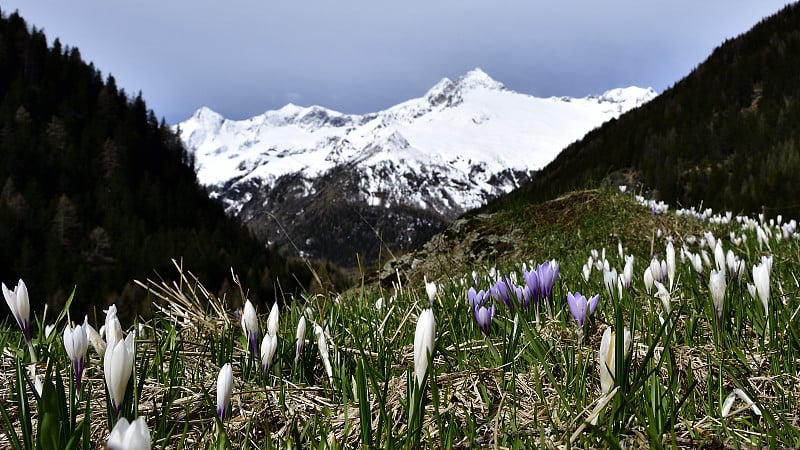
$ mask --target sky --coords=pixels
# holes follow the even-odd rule
[[[132,95],[141,92],[149,108],[170,124],[184,120],[200,107],[207,106],[228,118],[240,120],[292,103],[303,106],[320,105],[345,113],[361,114],[378,111],[411,98],[419,97],[443,77],[454,79],[477,66],[512,90],[541,97],[560,96],[582,97],[632,85],[663,91],[688,74],[725,40],[742,34],[762,19],[779,11],[789,0],[478,0],[406,0],[394,3],[377,0],[233,0],[223,1],[179,0],[0,0],[0,7],[5,15],[17,10],[29,24],[45,31],[50,43],[57,36],[63,45],[79,48],[82,57]]]

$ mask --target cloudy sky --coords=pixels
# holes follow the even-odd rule
[[[539,96],[566,95],[580,97],[631,84],[663,91],[688,73],[726,39],[745,32],[763,18],[780,10],[789,0],[560,0],[406,0],[395,2],[372,0],[239,0],[219,1],[183,0],[0,0],[4,15],[18,9],[28,23],[44,30],[50,40],[58,36],[64,45],[77,46],[85,60],[90,61],[105,75],[112,74],[120,87],[133,94],[141,91],[149,107],[171,124],[185,119],[201,106],[207,106],[232,119],[242,119],[291,102],[301,105],[317,104],[348,113],[373,112],[422,94],[443,77],[455,78],[477,66],[512,90]]]

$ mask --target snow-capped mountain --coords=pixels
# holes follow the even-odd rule
[[[559,151],[602,123],[657,96],[653,90],[634,87],[611,90],[599,96],[538,98],[509,90],[477,68],[454,81],[444,78],[424,95],[379,112],[363,115],[343,114],[320,106],[302,107],[290,104],[243,121],[229,120],[205,107],[177,126],[181,139],[194,155],[199,181],[224,202],[226,208],[273,242],[287,244],[286,233],[300,251],[320,257],[342,256],[354,263],[348,241],[372,240],[371,248],[352,248],[368,260],[376,258],[382,243],[395,250],[417,245],[455,217],[517,187],[554,158]]]

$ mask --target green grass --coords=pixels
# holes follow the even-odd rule
[[[800,340],[797,270],[800,263],[800,240],[770,241],[771,250],[759,250],[755,231],[736,224],[716,225],[671,213],[655,216],[628,196],[604,191],[584,191],[538,206],[520,204],[474,224],[482,232],[513,236],[517,245],[484,260],[446,253],[430,254],[422,270],[391,290],[368,284],[344,293],[288,299],[281,311],[277,353],[270,374],[262,374],[260,360],[253,358],[232,311],[243,299],[217,299],[186,271],[180,270],[175,282],[147,282],[143,291],[158,305],[136,345],[135,373],[129,386],[126,415],[146,417],[154,448],[287,448],[415,448],[491,447],[496,448],[797,448],[800,444],[798,371]],[[718,325],[708,287],[708,267],[700,279],[688,262],[678,261],[670,314],[665,316],[660,299],[646,293],[642,275],[654,252],[663,258],[667,236],[672,236],[678,255],[684,242],[692,252],[700,250],[688,237],[700,237],[708,229],[747,264],[742,284],[729,279],[722,322]],[[466,299],[474,271],[480,276],[480,289],[488,289],[491,276],[514,274],[522,284],[522,264],[540,263],[555,258],[561,267],[551,302],[543,305],[539,324],[532,309],[507,309],[500,301],[488,338],[479,330]],[[31,448],[36,441],[43,404],[25,381],[27,346],[13,322],[1,330],[4,419],[0,447]],[[97,448],[109,434],[101,358],[90,349],[84,390],[74,403],[74,420],[63,436],[76,436],[75,448]],[[437,337],[434,355],[421,395],[414,395],[413,344],[417,316],[429,305],[422,274],[440,285],[433,305]],[[635,255],[634,284],[618,298],[610,297],[597,270],[585,281],[581,269],[592,249],[605,249],[609,264],[621,273],[624,263],[616,252],[620,241],[626,254]],[[617,333],[615,387],[607,396],[601,393],[597,354],[605,327],[628,327],[633,337],[629,356],[623,355],[621,333]],[[70,365],[60,341],[61,322],[56,338],[34,340],[41,361],[35,368],[57,392],[57,379],[69,380]],[[773,256],[769,326],[760,302],[746,292],[753,264],[768,254]],[[566,306],[566,293],[601,294],[600,303],[581,337]],[[231,362],[235,377],[230,419],[216,422],[216,377],[223,363]],[[333,372],[329,380],[321,362],[311,322],[324,326]],[[735,387],[744,390],[760,409],[760,417],[738,400],[725,418],[720,406]],[[295,328],[302,313],[309,322],[305,346],[295,365]],[[730,231],[748,238],[737,247],[729,239]],[[58,411],[57,403],[72,403],[62,393],[47,411]],[[258,311],[263,332],[268,311]]]

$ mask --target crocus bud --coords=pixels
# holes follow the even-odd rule
[[[714,249],[714,258],[715,266],[717,270],[722,270],[726,268],[726,259],[723,247],[722,246],[722,240],[718,240]]]
[[[9,290],[3,282],[2,287],[2,291],[6,301],[11,311],[27,342],[31,342],[30,318],[29,317],[30,311],[28,291],[24,281],[20,279],[13,291]]]
[[[268,373],[273,359],[277,349],[277,335],[268,333],[265,334],[261,344],[261,352],[262,368],[265,373]]]
[[[651,294],[654,281],[654,275],[653,275],[651,267],[647,267],[645,270],[643,278],[645,284],[647,294]]]
[[[712,232],[707,231],[705,232],[704,233],[704,237],[705,241],[708,245],[709,248],[714,249],[715,249],[716,245],[716,239]]]
[[[722,318],[726,285],[725,272],[722,270],[711,270],[709,278],[709,288],[716,312],[718,323],[720,323]]]
[[[76,393],[80,391],[83,370],[85,366],[86,356],[89,342],[87,333],[88,321],[88,317],[85,317],[84,324],[73,327],[69,324],[65,327],[63,335],[64,347],[66,352],[72,363],[75,382],[75,387]]]
[[[633,254],[625,257],[625,265],[623,271],[623,278],[624,284],[626,289],[630,289],[633,277],[634,268],[633,264],[634,260]]]
[[[306,325],[306,321],[305,316],[301,316],[300,320],[298,322],[296,334],[296,348],[295,365],[299,360],[305,343]]]
[[[115,341],[114,345],[108,344],[104,356],[104,377],[116,418],[118,414],[125,397],[126,389],[132,372],[134,356],[134,334],[130,333],[124,340]]]
[[[669,239],[666,248],[666,261],[665,259],[666,267],[666,272],[669,283],[670,289],[672,289],[674,285],[675,273],[676,271],[675,250],[671,239]]]
[[[481,306],[475,309],[474,312],[475,319],[484,335],[488,336],[490,329],[493,317],[495,310],[495,306],[491,305],[488,309],[486,306]]]
[[[140,417],[130,423],[123,416],[115,425],[108,439],[106,446],[107,450],[150,450],[151,446],[150,439],[150,432],[144,418]]]
[[[324,331],[322,327],[314,323],[314,333],[317,338],[318,349],[325,369],[329,379],[329,383],[333,383],[332,372],[332,367],[330,361],[329,351]]]
[[[738,275],[740,261],[738,259],[730,248],[725,255],[726,266],[728,270],[729,277],[732,279]]]
[[[279,308],[277,302],[274,302],[267,320],[267,334],[277,335],[278,330],[279,326]]]
[[[103,327],[106,338],[106,343],[108,347],[112,347],[119,341],[123,339],[123,333],[121,325],[117,315],[117,307],[113,304],[105,311],[106,313],[105,326]]]
[[[604,270],[603,275],[604,283],[607,292],[610,298],[614,298],[614,289],[616,286],[618,276],[615,268],[610,270]]]
[[[583,276],[584,280],[588,283],[591,273],[591,266],[586,264],[584,264],[582,268]]]
[[[662,268],[661,264],[657,258],[653,258],[650,263],[650,267],[651,275],[654,280],[661,281],[663,280],[663,275]]]
[[[233,373],[230,363],[226,363],[220,370],[217,380],[217,408],[216,410],[218,418],[223,422],[226,418],[228,405],[231,399],[233,384]]]
[[[616,371],[615,334],[610,326],[606,328],[602,337],[600,349],[598,355],[598,362],[601,386],[603,393],[608,393],[613,387],[615,382],[614,378]],[[629,331],[626,326],[624,329],[623,346],[624,358],[627,358],[631,349],[631,336]]]
[[[249,300],[247,300],[243,309],[241,321],[241,325],[244,333],[248,340],[252,351],[254,355],[258,353],[258,337],[259,329],[258,320],[254,306]]]
[[[429,305],[433,305],[436,296],[437,290],[436,284],[432,282],[431,283],[427,282],[427,278],[425,281],[425,286],[427,295],[429,300]]]
[[[753,266],[752,272],[753,280],[753,284],[765,311],[765,316],[768,316],[769,307],[770,285],[770,275],[772,263],[772,257],[763,257],[761,263]]]
[[[689,259],[693,268],[697,274],[702,275],[703,271],[703,263],[701,255],[698,253],[693,254],[691,252],[689,255]]]
[[[419,387],[421,387],[424,378],[433,355],[435,340],[435,330],[436,324],[432,309],[429,308],[422,311],[418,319],[415,333],[414,348],[414,367],[416,379]]]

